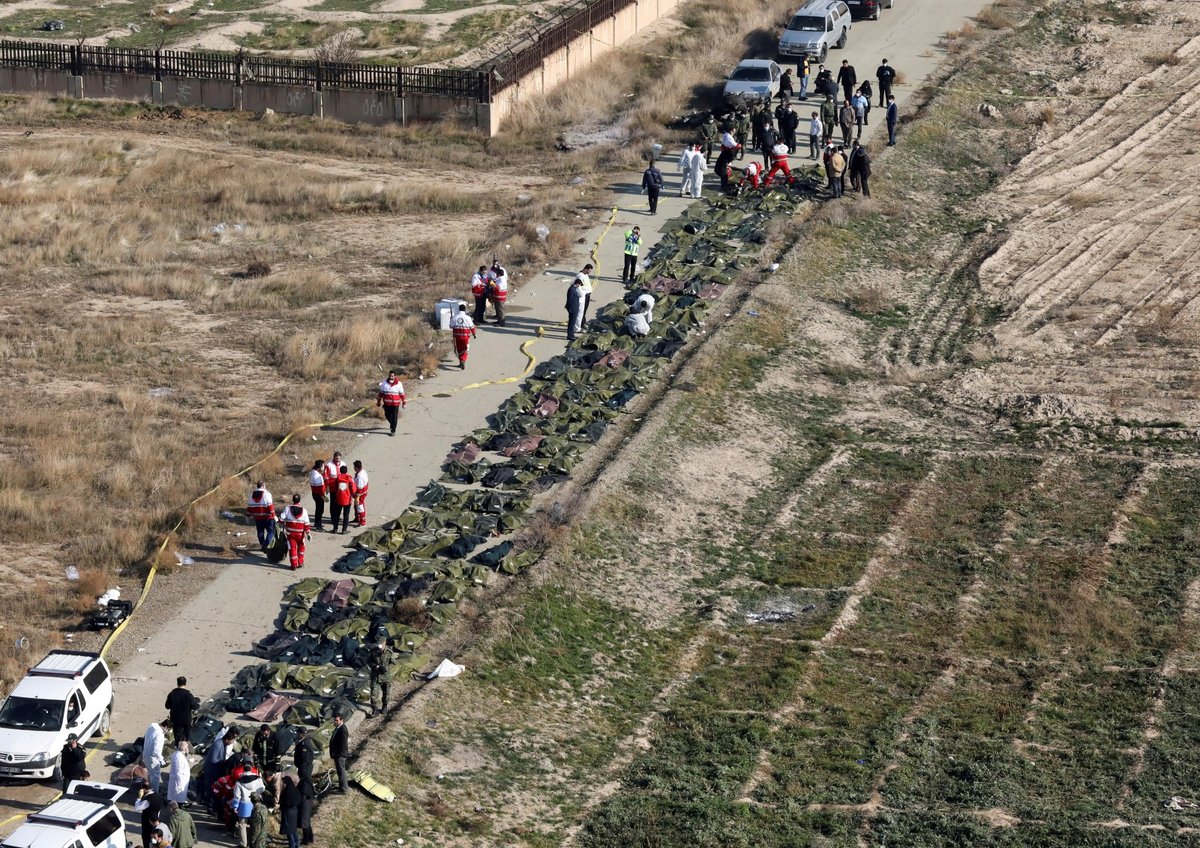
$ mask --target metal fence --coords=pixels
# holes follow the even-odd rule
[[[595,0],[544,31],[538,33],[532,44],[514,55],[497,60],[491,67],[491,88],[494,93],[514,84],[527,75],[538,69],[546,57],[559,50],[624,9],[636,4],[639,0]]]
[[[55,43],[0,40],[0,66],[70,71],[74,75],[93,73],[146,75],[159,79],[173,77],[271,85],[284,85],[389,91],[406,94],[470,98],[489,103],[495,94],[538,69],[544,59],[639,0],[595,0],[539,33],[528,47],[476,69],[386,66],[357,63],[324,63],[311,60],[277,58],[245,54],[82,46]]]
[[[482,70],[391,66],[356,63],[324,63],[313,60],[273,58],[240,53],[216,53],[70,45],[44,42],[27,42],[0,40],[0,67],[34,68],[68,72],[79,77],[86,73],[145,75],[160,80],[166,77],[174,77],[267,85],[290,85],[323,88],[358,89],[394,92],[398,95],[412,94],[476,99],[481,102],[490,102],[489,74]]]

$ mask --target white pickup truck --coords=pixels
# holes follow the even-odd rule
[[[93,735],[108,733],[113,702],[111,674],[100,654],[78,651],[54,650],[27,673],[0,707],[0,778],[7,777],[61,780],[60,756],[70,734],[76,734],[81,744]]]
[[[125,788],[109,784],[75,781],[68,786],[67,793],[42,810],[28,815],[25,822],[0,843],[0,848],[127,848],[126,826],[124,818],[116,805],[129,792]]]

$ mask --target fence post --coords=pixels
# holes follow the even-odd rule
[[[243,83],[243,60],[244,54],[242,49],[239,49],[235,57],[235,85],[241,87]]]
[[[154,52],[154,77],[156,82],[161,82],[162,78],[161,69],[161,48],[156,48]]]
[[[315,85],[316,91],[322,91],[323,66],[323,61],[317,60],[315,64]]]

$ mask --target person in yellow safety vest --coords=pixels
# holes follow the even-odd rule
[[[626,231],[624,238],[624,266],[622,274],[622,283],[629,283],[634,281],[636,277],[638,256],[641,244],[640,227],[634,226],[630,231]]]

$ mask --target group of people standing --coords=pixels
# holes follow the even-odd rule
[[[744,159],[747,150],[760,152],[764,160],[747,164],[736,187],[769,187],[777,175],[791,183],[792,176],[788,157],[797,153],[802,119],[791,102],[796,95],[792,72],[788,67],[780,78],[779,103],[773,109],[770,101],[738,103],[721,115],[710,113],[699,127],[699,140],[685,147],[677,163],[682,176],[680,196],[700,197],[703,179],[716,154],[715,170],[723,193],[734,187],[732,163]],[[814,72],[807,57],[798,61],[799,101],[809,100],[810,81],[814,95],[824,98],[819,110],[811,112],[807,127],[809,159],[823,159],[827,172],[835,172],[839,178],[837,186],[831,175],[829,188],[837,197],[846,171],[851,174],[852,187],[869,196],[870,157],[860,142],[864,126],[868,126],[875,89],[869,80],[860,81],[849,60],[843,60],[836,73],[820,64]],[[894,146],[899,112],[892,91],[897,71],[884,58],[876,71],[880,107],[884,107],[889,146]],[[658,198],[664,182],[653,161],[643,174],[642,188],[649,194],[652,215],[656,211]],[[835,130],[841,129],[841,145],[832,147]]]

